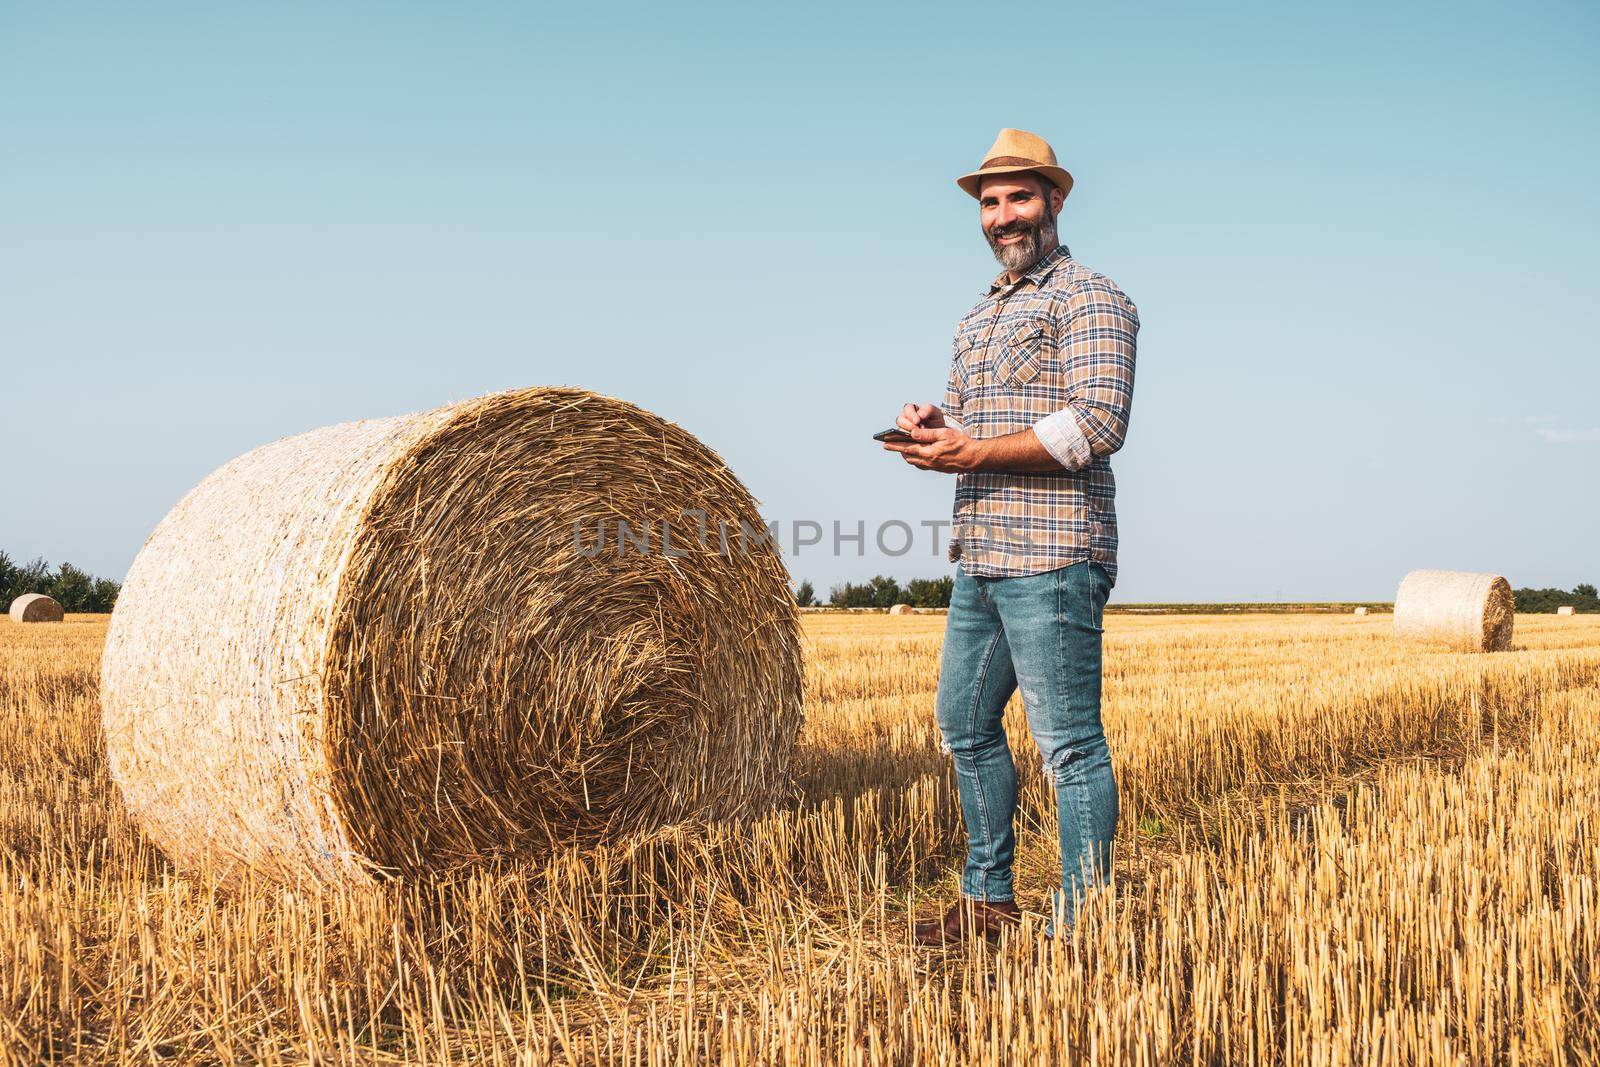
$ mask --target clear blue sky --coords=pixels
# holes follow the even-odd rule
[[[1600,356],[1595,339],[1600,233],[1600,9],[1593,5],[984,5],[339,3],[0,3],[0,389],[5,429],[0,548],[120,578],[152,526],[201,476],[253,446],[304,429],[530,384],[574,384],[629,399],[681,423],[723,454],[775,520],[947,519],[953,481],[906,467],[868,440],[908,400],[941,396],[953,326],[998,269],[979,235],[974,203],[953,185],[1006,125],[1045,135],[1078,179],[1061,222],[1073,254],[1127,290],[1143,317],[1132,431],[1118,459],[1123,564],[1114,600],[1387,598],[1413,566],[1500,571],[1518,586],[1600,581]],[[790,568],[819,587],[884,571],[903,578],[949,572],[925,537],[906,558],[802,550]]]

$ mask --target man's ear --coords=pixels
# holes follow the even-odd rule
[[[1058,216],[1064,204],[1065,195],[1059,187],[1052,184],[1049,193],[1049,202],[1051,206],[1051,212],[1052,216]]]

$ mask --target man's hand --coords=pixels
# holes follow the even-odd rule
[[[1021,472],[1060,472],[1063,466],[1044,446],[1036,431],[1031,428],[1000,436],[982,439],[970,437],[963,430],[948,425],[944,413],[935,405],[907,403],[895,423],[914,439],[912,443],[883,441],[883,449],[900,453],[907,463],[922,469],[951,473],[985,470]]]
[[[918,428],[931,429],[943,428],[947,426],[944,414],[940,408],[931,404],[919,404],[906,403],[895,423],[900,429],[910,432]]]
[[[922,469],[950,473],[978,470],[983,462],[986,442],[970,437],[960,430],[947,427],[927,428],[921,426],[905,427],[904,421],[908,416],[902,415],[899,424],[915,438],[915,443],[883,442],[885,450],[899,452],[907,463]]]

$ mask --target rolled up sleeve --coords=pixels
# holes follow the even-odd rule
[[[1037,420],[1032,426],[1042,445],[1066,469],[1077,470],[1120,449],[1125,441],[1131,409],[1139,319],[1135,305],[1119,288],[1102,278],[1075,291],[1069,299],[1059,349],[1069,394],[1066,406]]]
[[[1093,456],[1089,443],[1072,410],[1067,408],[1052,413],[1034,423],[1032,428],[1047,451],[1065,468],[1072,470],[1080,469],[1092,462]]]

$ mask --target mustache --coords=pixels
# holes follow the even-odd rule
[[[992,228],[987,231],[990,236],[997,238],[1032,232],[1036,232],[1042,228],[1042,223],[1030,223],[1021,220],[1001,226]]]

